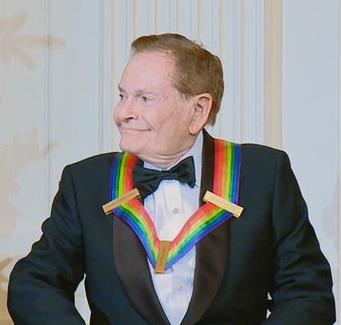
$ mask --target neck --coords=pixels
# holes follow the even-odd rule
[[[194,138],[187,146],[183,146],[181,149],[171,153],[164,153],[156,155],[148,155],[138,154],[137,156],[142,160],[158,168],[162,169],[166,169],[172,166],[182,158],[193,146],[195,142],[196,138]]]

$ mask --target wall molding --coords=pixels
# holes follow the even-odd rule
[[[44,122],[43,147],[47,149],[51,141],[50,130],[50,100],[49,95],[50,91],[49,87],[50,83],[50,79],[49,72],[50,72],[48,46],[45,46],[42,57],[43,61],[43,79],[44,77],[42,94],[43,98],[44,116]],[[44,167],[45,171],[44,176],[44,186],[46,190],[46,198],[44,198],[44,210],[48,213],[50,207],[52,202],[51,187],[51,166],[50,161],[51,157],[48,153],[44,158]],[[44,22],[43,30],[44,36],[47,40],[49,33],[50,14],[49,9],[50,11],[49,1],[43,1],[42,6],[43,6]]]
[[[98,66],[99,64],[98,81],[98,103],[99,107],[98,126],[98,140],[99,138],[98,149],[99,152],[108,151],[112,150],[112,115],[113,83],[113,73],[112,44],[113,43],[112,32],[113,19],[112,16],[112,4],[111,0],[100,1],[99,20],[100,25],[99,28],[98,52],[99,59]]]
[[[240,141],[245,142],[264,142],[264,40],[264,0],[241,0],[240,15],[241,44],[240,45],[240,108],[241,113],[240,120]]]
[[[265,8],[265,51],[264,55],[265,63],[264,69],[265,79],[264,85],[265,101],[264,106],[265,112],[264,116],[265,120],[264,141],[268,145],[281,148],[283,144],[282,135],[282,76],[283,72],[282,65],[282,43],[283,37],[282,33],[283,9],[282,0],[264,0]]]
[[[337,248],[337,266],[338,264],[337,279],[333,282],[337,284],[336,297],[336,303],[337,315],[340,315],[341,309],[341,246],[341,5],[340,1],[337,3],[338,7],[337,24],[338,32],[337,30],[338,56],[338,100],[337,104],[338,110],[338,128],[337,132],[338,138],[338,144],[337,148],[338,152],[338,160],[337,164],[338,168],[337,184],[337,191],[336,195],[337,201],[337,211],[338,215],[337,220],[338,235],[337,240],[338,245]]]
[[[219,54],[223,63],[225,75],[225,93],[221,112],[215,128],[217,136],[240,142],[258,142],[262,143],[264,138],[264,0],[248,0],[234,1],[230,0],[223,3],[221,8],[220,37],[219,41],[220,49]]]

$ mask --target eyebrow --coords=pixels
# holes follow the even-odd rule
[[[118,87],[119,92],[123,92],[126,93],[126,92],[119,84]]]
[[[143,94],[150,94],[155,95],[155,93],[151,91],[144,89],[138,89],[137,91],[136,89],[134,96],[141,96]],[[120,85],[118,85],[118,89],[120,92],[127,93]]]

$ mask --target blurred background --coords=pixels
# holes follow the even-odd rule
[[[67,164],[98,153],[117,150],[118,134],[113,125],[112,110],[118,98],[117,85],[123,67],[129,56],[129,45],[134,38],[143,34],[178,32],[202,44],[221,58],[224,66],[226,89],[221,111],[215,126],[208,130],[215,136],[237,142],[257,142],[285,150],[290,156],[292,165],[309,208],[310,219],[314,226],[322,249],[331,264],[334,282],[334,291],[340,313],[341,289],[341,270],[339,266],[341,253],[341,4],[339,0],[74,0],[0,0],[0,325],[12,324],[6,306],[8,276],[15,262],[29,251],[32,243],[41,236],[40,225],[49,214],[51,202],[56,192],[62,168]],[[77,291],[77,306],[87,320],[89,314],[83,286]]]

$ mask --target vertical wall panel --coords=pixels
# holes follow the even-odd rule
[[[117,0],[113,1],[112,12],[112,82],[112,102],[114,107],[118,100],[118,93],[117,86],[119,82],[122,71],[127,60],[129,55],[130,45],[133,35],[127,33],[127,20],[126,22],[127,11],[128,6],[128,2],[123,0]],[[112,132],[112,137],[108,131],[107,135],[111,141],[107,141],[111,144],[113,150],[118,150],[119,134],[116,128],[114,127],[112,117],[111,118],[110,129]],[[130,24],[132,24],[131,19],[129,17]],[[108,125],[108,119],[107,122]]]
[[[265,41],[264,56],[265,64],[264,68],[265,76],[264,84],[265,98],[264,108],[265,112],[264,117],[265,123],[264,134],[265,132],[264,142],[268,145],[273,146],[281,149],[283,144],[282,137],[282,54],[282,25],[283,7],[282,0],[265,0]]]
[[[49,107],[50,127],[50,136],[59,143],[51,154],[51,179],[54,184],[54,191],[56,190],[57,182],[60,176],[61,170],[66,164],[86,157],[98,153],[99,149],[99,115],[100,105],[99,80],[100,63],[99,34],[101,30],[99,21],[100,17],[100,9],[99,2],[87,1],[79,1],[69,2],[64,0],[56,2],[50,0],[50,32],[58,34],[66,41],[65,49],[60,54],[50,53],[49,91],[50,103]],[[65,15],[65,8],[68,8],[69,15]]]
[[[212,30],[214,26],[218,21],[219,17],[216,8],[215,4],[219,3],[219,1],[215,1],[199,0],[197,5],[197,9],[199,20],[197,27],[197,39],[201,41],[212,50],[215,46],[215,40],[212,36]]]
[[[338,208],[340,201],[337,182],[339,175],[340,167],[338,163],[338,144],[340,140],[338,132],[339,100],[339,66],[340,50],[338,44],[339,33],[338,10],[338,0],[331,0],[323,3],[317,0],[311,1],[296,1],[291,0],[283,2],[283,104],[282,129],[283,147],[289,152],[293,168],[296,173],[301,189],[309,207],[310,219],[314,226],[323,251],[330,262],[334,280],[334,293],[338,293],[338,239]]]
[[[219,5],[219,10],[218,14],[219,24],[219,56],[221,60],[223,65],[224,75],[224,95],[219,114],[220,119],[227,121],[234,119],[230,118],[227,118],[227,116],[233,116],[233,110],[230,81],[233,74],[232,55],[233,48],[230,45],[231,41],[233,38],[233,19],[227,19],[227,14],[230,18],[231,6],[231,1],[220,0]],[[232,127],[231,125],[228,129],[227,125],[220,124],[215,127],[217,133],[222,135],[225,130],[225,138],[232,138],[231,133]],[[226,110],[227,105],[230,109]],[[226,133],[230,131],[230,135]]]
[[[0,40],[0,77],[1,81],[0,100],[0,208],[1,212],[0,229],[0,324],[11,324],[6,306],[6,292],[8,276],[15,261],[29,250],[33,238],[38,237],[42,216],[46,214],[49,200],[48,193],[48,152],[53,147],[49,140],[46,121],[47,90],[46,86],[47,46],[51,49],[63,47],[62,40],[51,37],[48,45],[47,41],[48,29],[47,30],[48,12],[47,7],[44,1],[28,1],[24,3],[0,0],[0,9],[1,31],[3,36]]]
[[[99,59],[98,86],[99,100],[98,104],[100,108],[98,118],[98,148],[100,152],[112,151],[113,134],[112,111],[113,87],[113,83],[112,76],[113,78],[112,53],[112,26],[113,22],[112,15],[112,0],[104,0],[100,2],[100,8],[99,12],[100,16],[99,21]]]
[[[177,14],[176,16],[177,1],[175,0],[163,0],[165,1],[154,0],[154,3],[156,7],[155,13],[156,12],[158,17],[154,18],[157,21],[156,26],[155,32],[158,33],[164,33],[172,31],[175,32],[177,27],[177,18],[176,20]]]
[[[219,30],[220,36],[213,50],[221,57],[224,66],[225,84],[225,93],[219,118],[213,132],[215,135],[230,139],[234,141],[257,142],[263,142],[264,116],[264,75],[263,71],[264,63],[264,8],[263,1],[252,1],[248,0],[236,1],[223,1],[216,9],[216,13],[220,16]],[[214,29],[213,35],[217,33],[217,29]]]
[[[224,69],[224,74],[225,90],[221,108],[219,114],[219,118],[214,128],[211,132],[217,136],[234,141],[238,141],[240,134],[240,67],[241,63],[240,54],[240,41],[241,37],[240,22],[240,1],[229,0],[221,2],[221,10],[218,14],[220,19],[220,56]]]
[[[140,35],[155,33],[155,20],[154,16],[155,10],[155,4],[153,1],[147,0],[135,0],[134,5],[134,37],[136,37]]]
[[[241,10],[241,27],[243,34],[241,48],[241,56],[242,60],[241,65],[241,111],[242,115],[240,123],[241,125],[241,134],[240,141],[247,142],[263,142],[264,116],[264,8],[263,1],[243,0]]]
[[[176,3],[176,30],[173,31],[180,32],[180,30],[182,34],[187,35],[192,38],[196,39],[198,34],[198,25],[195,23],[193,23],[193,18],[194,16],[198,17],[198,7],[200,7],[199,3],[201,2],[197,1],[191,1],[187,2],[192,4],[184,6],[182,1],[177,0]]]
[[[337,45],[338,49],[337,76],[338,89],[337,106],[337,119],[338,123],[337,130],[337,149],[338,153],[337,164],[337,173],[336,177],[337,181],[336,193],[337,219],[337,227],[338,231],[337,242],[337,276],[336,280],[337,290],[336,289],[338,302],[337,305],[338,320],[340,324],[341,318],[341,3],[339,0],[337,3]]]

